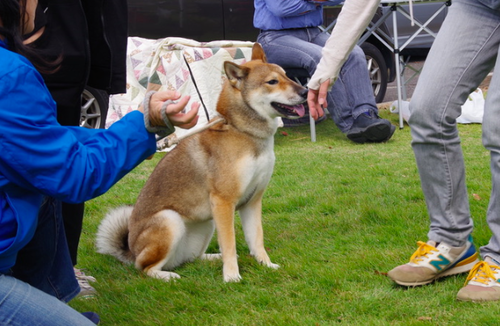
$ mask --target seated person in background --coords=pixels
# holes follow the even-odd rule
[[[254,27],[261,29],[257,40],[262,46],[269,62],[277,64],[285,68],[302,68],[308,71],[310,76],[314,73],[322,55],[322,49],[329,37],[328,33],[322,31],[319,27],[323,22],[323,6],[304,0],[255,0]],[[357,143],[374,142],[383,142],[389,140],[396,129],[388,120],[379,118],[374,95],[372,89],[364,53],[360,47],[356,46],[351,53],[340,71],[339,78],[328,93],[327,101],[329,113],[337,126],[351,140]]]

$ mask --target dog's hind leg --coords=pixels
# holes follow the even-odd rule
[[[211,226],[211,231],[208,232],[208,226],[207,227],[203,226],[202,228],[207,230],[199,230],[202,232],[195,232],[198,233],[194,236],[196,240],[202,243],[204,242],[205,243],[202,250],[203,254],[201,254],[200,259],[209,261],[220,260],[222,259],[222,254],[218,253],[209,253],[211,254],[204,253],[206,250],[210,241],[212,238],[215,228],[214,222],[215,221],[211,220],[206,222],[205,223]],[[189,241],[192,242],[191,238]]]
[[[235,207],[232,203],[220,196],[216,195],[211,195],[211,202],[214,220],[216,224],[219,246],[222,254],[223,266],[223,277],[225,282],[239,282],[241,278],[237,261],[236,246],[234,224],[234,217]]]
[[[200,258],[203,260],[213,261],[222,259],[222,254],[220,253],[203,253]],[[208,221],[212,224],[213,229],[210,236],[207,240],[207,244],[204,250],[204,252],[206,251],[206,247],[208,247],[209,242],[211,239],[213,235],[213,231],[215,230],[215,226],[213,220],[210,220],[212,221]]]
[[[186,234],[181,245],[178,248],[178,256],[184,256],[186,260],[191,260],[195,258],[199,258],[205,260],[214,260],[222,258],[220,254],[204,254],[213,236],[215,229],[215,225],[213,220],[208,220],[206,221],[186,224]]]
[[[245,237],[245,239],[250,250],[250,254],[253,255],[258,262],[271,268],[275,269],[279,268],[279,265],[272,263],[264,247],[264,238],[262,224],[262,200],[263,192],[257,194],[243,207],[239,209],[239,212]]]
[[[222,259],[222,254],[218,253],[220,254],[203,254],[201,257],[201,259],[211,261],[218,260]]]
[[[173,269],[184,262],[181,257],[176,257],[176,252],[180,243],[185,236],[186,228],[183,220],[179,214],[170,210],[166,210],[156,213],[150,220],[146,228],[142,229],[139,236],[134,240],[134,250],[137,254],[135,264],[137,268],[142,270],[149,276],[167,281],[181,277],[176,273],[161,269]]]

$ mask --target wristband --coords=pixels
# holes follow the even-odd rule
[[[173,104],[174,102],[170,100],[165,101],[160,110],[162,120],[165,124],[165,126],[152,126],[149,118],[150,100],[152,96],[157,91],[149,91],[145,96],[143,103],[144,117],[144,123],[147,130],[149,132],[157,134],[161,139],[175,132],[175,128],[172,124],[168,118],[166,111],[169,104]]]

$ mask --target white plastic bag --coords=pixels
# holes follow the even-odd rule
[[[485,102],[483,92],[479,88],[470,94],[468,98],[462,107],[462,113],[457,119],[457,123],[465,124],[472,123],[482,123],[483,116],[484,112],[484,104]],[[403,118],[407,123],[410,116],[409,103],[408,101],[401,101],[402,105],[402,114]],[[391,105],[390,109],[390,113],[399,114],[398,101],[394,101]]]
[[[484,111],[484,104],[485,102],[483,92],[479,88],[470,94],[467,100],[462,106],[462,114],[457,119],[457,123],[467,124],[468,123],[482,123]]]
[[[410,118],[409,101],[401,101],[402,107],[402,116],[405,121],[408,122],[409,116]],[[391,113],[398,114],[399,112],[398,101],[396,100],[391,104],[390,111]]]

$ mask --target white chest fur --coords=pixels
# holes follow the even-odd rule
[[[274,145],[272,140],[261,153],[257,156],[250,155],[242,157],[239,163],[241,171],[240,177],[240,181],[242,193],[242,201],[248,200],[252,195],[253,193],[266,189],[272,175],[275,162]]]

